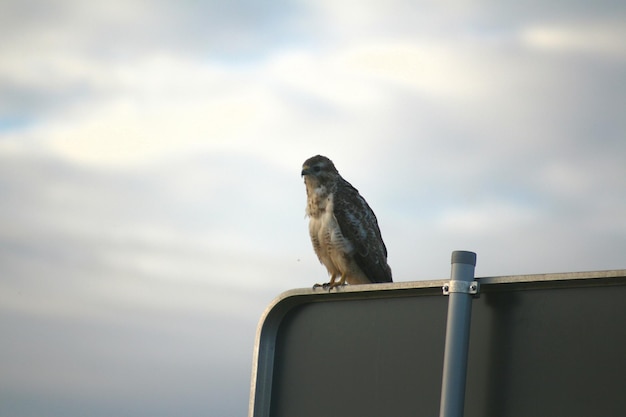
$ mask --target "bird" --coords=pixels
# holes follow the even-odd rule
[[[325,156],[317,155],[306,160],[302,167],[301,176],[303,177],[307,195],[306,214],[309,218],[309,233],[314,250],[319,260],[326,268],[330,276],[330,282],[323,284],[315,284],[313,288],[321,286],[329,290],[346,284],[363,284],[392,282],[392,273],[387,261],[387,249],[383,241],[376,216],[366,201],[354,187],[340,175],[333,162]]]

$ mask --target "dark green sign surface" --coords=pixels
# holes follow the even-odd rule
[[[296,290],[285,293],[269,308],[259,327],[253,374],[250,417],[325,417],[438,416],[448,297],[442,294],[441,287],[445,280],[346,287],[331,293],[320,290]],[[583,273],[477,278],[481,284],[480,297],[473,299],[465,413],[465,417],[626,416],[626,270]]]

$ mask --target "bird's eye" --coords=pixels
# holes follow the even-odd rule
[[[321,171],[321,167],[318,165],[317,165],[313,167],[314,172],[318,173],[319,172]]]

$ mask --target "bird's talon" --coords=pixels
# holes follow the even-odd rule
[[[312,290],[316,290],[317,288],[321,288],[324,290],[328,290],[329,292],[333,289],[337,289],[339,287],[344,287],[348,285],[347,283],[336,283],[332,284],[330,282],[321,284],[317,283],[313,285]]]

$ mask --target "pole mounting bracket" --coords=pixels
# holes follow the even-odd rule
[[[451,280],[442,286],[443,295],[448,295],[451,293],[462,293],[474,295],[478,294],[480,287],[479,281],[474,281],[470,282],[458,280]]]

